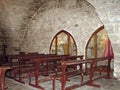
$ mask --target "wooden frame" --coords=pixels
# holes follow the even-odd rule
[[[86,59],[75,61],[63,61],[61,65],[62,67],[62,73],[59,75],[55,76],[51,76],[51,79],[53,83],[53,90],[55,90],[55,81],[58,80],[61,82],[61,90],[72,90],[78,87],[85,85],[87,85],[95,87],[100,87],[100,85],[94,83],[93,81],[98,79],[100,78],[104,78],[102,77],[106,78],[110,78],[110,68],[111,70],[110,65],[112,57],[105,57],[103,58],[94,58]],[[66,73],[68,73],[67,68],[68,67],[72,65],[77,65],[75,66],[80,65],[82,65],[86,63],[90,63],[90,68],[88,72],[89,78],[86,82],[86,80],[84,80],[83,76],[84,78],[84,72],[81,66],[80,70],[79,68],[79,73],[81,77],[80,83],[69,86],[66,87],[66,85],[67,81],[70,76],[74,76],[74,70],[73,73],[69,74]],[[100,72],[101,68],[102,67],[98,67],[94,68],[94,62],[98,62],[105,61],[107,60],[107,63],[106,67],[107,71],[105,75],[100,75],[96,77],[93,75],[96,70],[99,70]]]
[[[66,34],[67,38],[67,44],[68,44],[66,48],[67,48],[67,55],[71,55],[70,50],[71,40],[73,40],[75,49],[75,55],[77,55],[77,48],[76,43],[74,39],[71,34],[66,31],[62,30],[56,34],[53,39],[50,45],[50,49],[49,52],[52,53],[51,50],[52,52],[52,46],[54,41],[55,45],[54,48],[55,46],[55,53],[53,54],[58,54],[58,50],[57,52],[58,48],[58,43],[59,43],[58,41],[59,37],[57,36],[63,33]],[[65,53],[64,54],[65,56]]]
[[[0,82],[1,86],[1,90],[5,90],[5,74],[8,69],[9,69],[11,68],[7,66],[3,66],[1,67],[0,68],[0,75],[1,81]]]

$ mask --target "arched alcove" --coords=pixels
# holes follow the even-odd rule
[[[113,56],[113,52],[110,40],[106,31],[104,28],[104,26],[103,26],[99,28],[92,34],[87,43],[85,51],[86,51],[86,58],[96,58],[100,57]]]
[[[91,36],[88,41],[85,49],[85,58],[94,58],[109,57],[113,57],[114,59],[114,55],[110,40],[106,31],[104,27],[105,26],[102,26],[96,30]],[[113,63],[111,63],[111,67],[113,70]],[[97,64],[98,63],[95,63],[95,67]]]
[[[50,2],[45,4],[45,7],[41,6],[34,15],[26,28],[25,34],[23,34],[23,36],[25,35],[25,37],[21,46],[21,51],[28,52],[32,51],[37,52],[45,53],[49,53],[49,49],[53,36],[55,36],[55,34],[61,30],[67,30],[67,32],[70,32],[74,38],[76,42],[77,48],[77,54],[84,54],[84,50],[86,43],[86,39],[87,41],[89,36],[90,38],[91,33],[97,28],[102,25],[95,11],[94,7],[91,6],[88,2],[83,0],[84,1],[80,2],[80,6],[78,8],[78,2],[77,4],[75,0],[71,0],[67,1],[63,1],[62,3],[56,1],[50,1]],[[62,4],[62,7],[58,7],[61,5]],[[89,34],[88,32],[89,30]],[[41,34],[42,32],[42,36]]]
[[[51,54],[66,55],[77,55],[77,48],[76,43],[74,39],[71,34],[63,30],[62,30],[56,34],[53,39],[50,46],[50,52]]]

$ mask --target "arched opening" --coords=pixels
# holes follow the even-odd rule
[[[110,57],[114,58],[114,54],[112,48],[110,40],[107,33],[104,28],[104,26],[103,26],[99,28],[91,35],[91,36],[87,43],[85,50],[85,58],[95,58],[106,57]],[[113,62],[111,65],[112,69],[113,67]],[[94,66],[97,66],[97,64],[96,62]]]
[[[91,36],[87,43],[85,51],[86,51],[86,56],[85,54],[86,58],[94,58],[103,57],[110,56],[114,56],[111,44],[108,36],[106,31],[105,30],[103,25],[102,27],[101,27],[94,32]]]
[[[63,30],[62,30],[56,34],[53,39],[50,46],[50,52],[51,54],[64,55],[77,55],[77,50],[76,43],[74,39],[71,34]]]

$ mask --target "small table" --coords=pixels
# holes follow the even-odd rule
[[[10,69],[10,67],[8,66],[1,66],[0,69],[0,74],[1,82],[0,80],[1,85],[1,89],[4,90],[5,90],[5,74],[8,69]]]

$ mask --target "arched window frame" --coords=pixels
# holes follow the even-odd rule
[[[97,42],[98,44],[97,40],[98,36],[97,35],[100,31],[104,30],[104,26],[102,26],[96,30],[91,36],[87,43],[85,50],[85,58],[89,58],[87,54],[88,54],[87,51],[89,43],[90,43],[91,39],[93,39],[94,43],[93,47],[90,48],[94,50],[94,51],[93,54],[94,52],[94,57],[92,58],[97,58],[98,57],[97,53],[98,55],[98,50],[97,46],[98,48],[97,44],[98,46]],[[107,37],[107,44],[109,41],[109,46],[108,44],[107,49],[109,49],[109,53],[108,51],[106,56],[108,56],[108,57],[115,54],[113,54],[113,53],[111,44],[108,36]],[[104,51],[103,55],[105,53]],[[111,50],[111,51],[110,52],[110,50]],[[103,56],[104,58],[104,55]],[[113,57],[114,57],[114,56],[113,55]]]
[[[50,54],[53,54],[52,52],[51,51],[53,43],[54,41],[55,43],[55,53],[54,54],[59,54],[58,53],[57,49],[58,51],[58,39],[59,37],[58,36],[63,33],[67,35],[67,44],[68,42],[67,49],[67,53],[68,51],[67,55],[71,55],[73,53],[71,52],[70,51],[70,47],[71,39],[72,39],[74,44],[75,50],[74,48],[75,54],[76,56],[77,54],[77,48],[76,43],[74,39],[71,34],[64,30],[62,30],[56,34],[53,38],[50,45],[50,51],[49,49]],[[65,54],[64,53],[64,55],[65,55]]]

